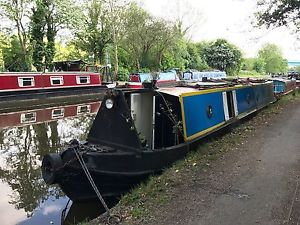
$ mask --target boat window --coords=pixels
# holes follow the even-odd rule
[[[36,112],[30,112],[28,113],[22,113],[20,117],[21,123],[25,123],[36,122]]]
[[[77,84],[89,84],[90,82],[90,76],[77,76],[76,79]]]
[[[35,86],[34,79],[33,77],[18,77],[18,81],[19,87],[31,87]]]
[[[63,83],[63,77],[61,76],[52,76],[50,77],[51,85],[63,85],[64,81]]]
[[[90,113],[90,105],[80,105],[82,106],[78,106],[77,109],[77,114],[80,115],[78,114]]]
[[[52,112],[52,119],[55,119],[64,117],[64,108],[59,108],[61,109],[53,109]]]

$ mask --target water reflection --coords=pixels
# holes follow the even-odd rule
[[[57,152],[65,143],[74,138],[84,140],[92,123],[95,114],[100,106],[100,101],[77,104],[73,102],[68,104],[33,110],[28,110],[24,109],[17,112],[3,113],[0,114],[0,211],[1,225],[24,224],[47,224],[51,223],[60,224],[60,211],[66,203],[68,199],[64,197],[59,188],[46,185],[42,179],[40,168],[42,156],[51,152]]]
[[[105,209],[99,200],[95,200],[93,201],[73,202],[66,215],[62,219],[62,225],[72,225],[85,221],[91,220],[98,217],[99,216],[105,212]],[[116,197],[112,197],[110,198],[106,198],[105,201],[108,207],[110,208],[117,204],[120,198]]]

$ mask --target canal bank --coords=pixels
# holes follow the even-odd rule
[[[113,213],[120,215],[122,219],[121,224],[282,224],[286,222],[292,223],[299,217],[298,202],[294,199],[298,196],[297,185],[300,159],[299,152],[300,147],[299,132],[300,103],[299,94],[295,97],[289,95],[266,109],[261,111],[251,119],[238,126],[221,136],[200,145],[197,151],[191,153],[186,159],[179,162],[160,176],[152,178],[146,185],[142,185],[131,193],[123,197],[118,205],[113,209]],[[99,224],[98,219],[90,224]]]

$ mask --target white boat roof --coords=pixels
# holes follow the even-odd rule
[[[183,94],[184,93],[199,92],[199,90],[191,87],[166,87],[164,88],[159,88],[159,90],[158,91],[162,93],[171,95],[175,96],[179,96]]]

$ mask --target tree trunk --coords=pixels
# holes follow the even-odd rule
[[[114,49],[114,75],[113,80],[116,81],[118,77],[118,73],[119,67],[118,62],[119,64],[118,59],[118,46],[119,45],[115,44]]]
[[[18,38],[21,46],[22,52],[22,57],[21,55],[23,62],[23,70],[24,72],[28,72],[29,71],[29,67],[27,57],[27,53],[26,38],[26,34],[25,34],[20,30],[22,29],[21,26],[20,22],[18,20],[14,21],[16,22],[17,28]]]

